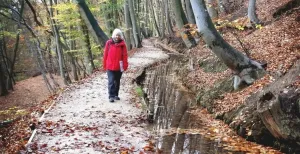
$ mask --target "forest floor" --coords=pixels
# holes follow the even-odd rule
[[[42,76],[37,76],[28,79],[17,82],[14,86],[14,90],[9,93],[9,95],[0,97],[0,102],[1,110],[5,110],[16,107],[21,108],[28,108],[36,106],[38,104],[43,101],[51,94],[47,88]],[[55,80],[56,80],[62,89],[64,86],[62,78],[54,75]],[[0,120],[5,120],[1,118],[0,118]]]

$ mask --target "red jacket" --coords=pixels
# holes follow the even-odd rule
[[[123,65],[124,71],[126,71],[128,67],[128,59],[126,46],[123,40],[120,40],[122,41],[118,43],[114,43],[112,39],[111,39],[107,41],[105,46],[103,60],[103,66],[104,70],[120,71],[120,61],[123,61]]]

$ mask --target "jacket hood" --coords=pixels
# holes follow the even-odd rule
[[[124,40],[124,37],[122,31],[119,29],[115,29],[112,34],[112,38],[115,38],[117,36],[115,35],[120,35],[121,39]]]

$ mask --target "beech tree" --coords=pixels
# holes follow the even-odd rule
[[[127,29],[125,30],[125,34],[127,49],[131,49],[132,47],[136,47],[136,46],[133,34],[132,24],[129,11],[129,7],[127,1],[125,1],[124,4],[124,12],[125,24]]]
[[[164,14],[165,12],[166,21],[166,25],[169,35],[173,35],[174,33],[172,26],[170,14],[169,4],[169,0],[163,0],[164,6],[165,6],[165,10]]]
[[[243,81],[248,84],[252,84],[258,77],[256,72],[260,69],[263,69],[261,64],[251,59],[240,52],[227,43],[218,32],[215,27],[208,13],[204,0],[191,0],[192,7],[194,12],[198,29],[203,39],[208,46],[217,56],[220,59],[235,73],[234,87],[236,90]]]
[[[63,51],[61,47],[61,45],[59,41],[60,39],[60,35],[58,27],[55,20],[53,19],[54,15],[53,16],[54,12],[53,7],[52,0],[50,0],[50,6],[49,10],[50,16],[50,22],[52,27],[53,33],[54,31],[56,46],[56,50],[58,57],[59,66],[60,74],[63,78],[64,80],[64,84],[68,85],[67,84],[71,81],[68,81],[68,79],[66,75],[66,71],[64,57]],[[44,0],[45,5],[47,5],[45,1]]]
[[[4,64],[4,61],[3,56],[0,56],[0,96],[3,96],[8,94],[8,92],[7,85],[5,81],[6,77],[5,68],[3,64]],[[3,53],[3,42],[1,38],[0,39],[0,51],[2,55]]]
[[[138,48],[142,47],[140,35],[140,32],[139,27],[137,23],[137,20],[134,8],[133,1],[134,0],[126,0],[125,2],[129,9],[130,17],[132,24],[133,31],[133,35],[135,42],[137,48]]]
[[[218,13],[215,7],[217,3],[216,0],[207,0],[207,6],[208,12],[211,18],[214,19],[218,17]]]
[[[260,20],[258,18],[256,14],[256,0],[249,0],[248,7],[248,17],[251,23],[256,24],[260,24]]]
[[[185,0],[185,7],[186,9],[188,22],[192,24],[196,24],[194,15],[190,1],[191,0]]]
[[[188,23],[186,16],[183,10],[181,0],[172,0],[172,7],[175,14],[176,27],[178,28],[181,36],[185,44],[188,48],[194,47],[196,44],[195,40],[187,34],[184,30],[184,25]]]
[[[155,12],[155,8],[152,0],[149,0],[150,4],[151,14],[153,21],[153,23],[159,37],[161,35],[160,32],[156,18]]]
[[[101,28],[93,15],[85,2],[85,0],[75,0],[79,7],[80,13],[86,24],[90,32],[94,37],[97,43],[103,47],[105,47],[105,44],[108,39],[108,37]]]

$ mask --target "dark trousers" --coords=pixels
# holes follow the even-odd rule
[[[108,80],[108,86],[109,98],[111,98],[119,95],[120,81],[122,74],[123,73],[119,71],[115,71],[107,70]]]

